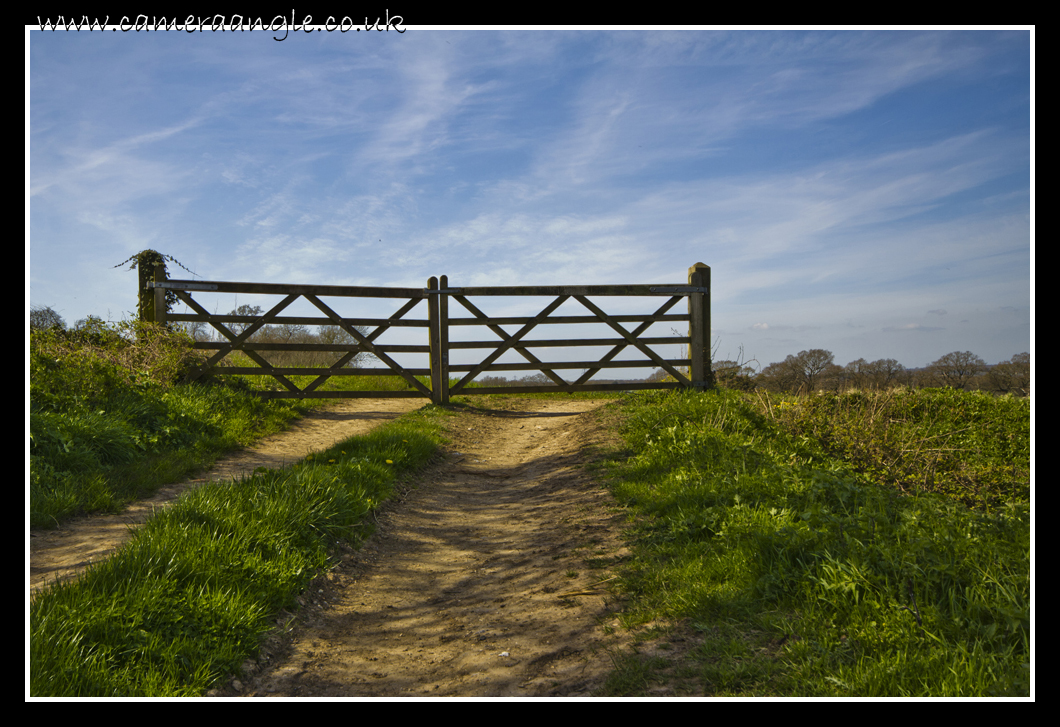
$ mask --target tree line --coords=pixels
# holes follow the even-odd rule
[[[947,353],[924,368],[908,369],[894,359],[879,359],[871,362],[861,358],[842,366],[835,363],[833,353],[823,349],[810,349],[788,356],[782,361],[769,364],[757,372],[752,366],[734,361],[716,361],[712,365],[716,380],[722,386],[746,390],[760,389],[791,393],[810,393],[818,391],[867,390],[905,386],[917,388],[936,387],[987,391],[1025,396],[1030,393],[1030,354],[1025,352],[1014,355],[1007,361],[990,366],[980,357],[969,351]]]

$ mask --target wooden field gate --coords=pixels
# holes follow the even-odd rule
[[[404,288],[271,284],[167,279],[163,265],[154,266],[154,279],[142,285],[141,318],[158,322],[205,322],[218,331],[225,341],[195,341],[195,348],[214,352],[190,377],[190,381],[205,375],[244,374],[273,376],[285,390],[259,392],[267,398],[427,397],[437,404],[447,404],[451,395],[689,388],[704,389],[713,387],[710,358],[710,267],[698,262],[689,269],[687,285],[632,285],[449,287],[447,276],[431,277],[426,288]],[[338,325],[354,339],[353,344],[255,342],[249,339],[266,325],[284,323],[307,325]],[[260,316],[210,314],[191,294],[201,292],[283,295],[282,300]],[[489,296],[519,297],[528,296],[548,297],[552,300],[533,317],[488,317],[468,299]],[[388,318],[341,317],[322,298],[388,298],[402,302]],[[318,388],[332,376],[375,376],[399,375],[410,387],[403,391],[322,391]],[[605,323],[618,337],[575,339],[526,339],[536,325]],[[342,355],[327,368],[272,366],[260,352],[285,350],[338,352]],[[553,381],[551,385],[490,387],[469,385],[480,373],[537,370]],[[660,367],[675,380],[666,382],[587,383],[602,369]],[[652,313],[609,315],[589,297],[651,297],[664,300]],[[592,361],[544,362],[528,349],[609,346],[608,353]],[[427,341],[421,344],[375,344],[380,335],[394,327],[427,328]],[[451,327],[476,326],[489,329],[498,339],[481,341],[449,341]],[[653,323],[687,323],[688,336],[650,337],[643,335]],[[481,348],[490,352],[475,364],[450,364],[450,351]],[[324,317],[279,316],[300,297],[311,303]],[[429,353],[429,368],[402,367],[390,354]],[[665,360],[651,346],[680,344],[689,357]],[[551,316],[568,299],[576,300],[591,315]],[[164,297],[170,290],[195,313],[167,313]],[[349,367],[349,363],[362,351],[371,354],[387,368]],[[238,350],[259,366],[222,365],[226,356]],[[629,346],[643,353],[648,360],[617,360],[617,356]],[[508,350],[523,356],[525,363],[495,363]],[[427,305],[427,318],[406,318],[423,300]],[[301,388],[286,377],[307,374],[316,377]],[[567,381],[556,371],[586,369],[575,381]],[[451,301],[459,305],[472,317],[450,317]],[[687,312],[669,313],[683,298],[687,300]],[[516,333],[505,332],[503,325],[521,325]],[[238,334],[225,324],[238,324],[246,327]],[[630,331],[622,323],[639,324]],[[463,374],[455,384],[449,377]]]

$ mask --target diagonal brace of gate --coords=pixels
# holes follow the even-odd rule
[[[470,371],[454,386],[450,389],[450,393],[455,393],[461,390],[489,365],[511,348],[537,325],[571,296],[562,295],[557,298],[517,332],[512,337],[501,331],[505,338],[505,342]],[[444,387],[448,382],[441,382]]]
[[[343,367],[360,353],[362,349],[357,349],[347,352],[329,367],[329,371],[337,371]],[[411,299],[387,320],[391,321],[399,320],[419,303],[421,299]],[[313,391],[330,378],[330,374],[323,374],[306,386],[304,392]],[[385,324],[377,326],[375,330],[365,338],[371,343],[391,327]]]
[[[429,398],[433,398],[431,391],[384,352],[377,349],[369,338],[363,335],[354,327],[346,322],[329,307],[312,294],[305,294],[305,298],[312,303],[335,323],[349,333],[362,347],[404,378],[409,384]]]

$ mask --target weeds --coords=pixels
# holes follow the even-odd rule
[[[770,406],[767,400],[758,399],[773,419],[781,422],[792,434],[818,440],[828,454],[851,464],[856,471],[883,485],[893,487],[906,494],[939,492],[976,508],[990,510],[1012,499],[1029,499],[1029,400],[994,396],[981,393],[944,389],[914,391],[894,390],[877,394],[852,393],[814,396]]]

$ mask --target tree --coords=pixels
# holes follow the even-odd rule
[[[936,382],[944,386],[962,390],[973,381],[972,380],[987,368],[984,359],[968,351],[964,352],[952,352],[943,356],[929,365],[928,369]]]
[[[865,372],[872,387],[879,389],[889,388],[900,383],[905,376],[906,370],[904,366],[895,359],[879,359],[866,365]]]
[[[730,360],[712,361],[712,370],[715,376],[715,380],[718,385],[726,388],[747,391],[753,390],[755,384],[753,379],[755,372],[753,367]]]
[[[206,322],[201,321],[194,321],[175,323],[174,327],[184,332],[195,341],[206,341],[211,339],[211,331]]]
[[[644,380],[647,382],[651,382],[651,383],[664,381],[670,374],[663,369],[656,369]]]
[[[238,316],[247,316],[260,317],[263,312],[260,306],[251,306],[248,304],[244,304],[231,311],[227,315]],[[251,322],[230,322],[225,324],[236,336],[241,335],[251,324]]]
[[[342,327],[335,325],[323,325],[318,328],[317,339],[319,343],[335,345],[354,345],[358,343],[354,336]],[[361,351],[346,365],[351,368],[363,366],[371,356],[368,352]],[[354,328],[363,336],[367,336],[368,326],[355,326]],[[336,359],[342,354],[336,354]]]
[[[56,328],[66,330],[66,324],[62,316],[55,311],[49,306],[39,307],[31,307],[29,322],[31,328],[41,330]]]
[[[840,380],[836,376],[843,370],[833,363],[834,356],[831,352],[821,349],[812,349],[795,355],[790,355],[782,362],[770,364],[759,375],[761,382],[770,387],[782,391],[810,393],[822,385],[827,379],[837,386]]]
[[[554,385],[554,382],[546,374],[538,372],[540,373],[530,374],[524,376],[518,380],[520,384],[529,385]]]
[[[756,378],[756,384],[768,390],[783,392],[796,392],[799,388],[799,383],[797,371],[791,365],[792,356],[788,356],[785,361],[772,363],[763,368]]]
[[[990,368],[988,372],[988,379],[992,387],[998,391],[1025,396],[1029,395],[1030,383],[1030,353],[1024,352],[1013,356],[1009,361],[1000,363]]]
[[[858,389],[884,389],[897,384],[905,371],[904,366],[894,359],[881,359],[868,363],[863,357],[847,364],[842,371],[842,379],[851,386]]]
[[[843,376],[844,382],[856,389],[863,389],[868,388],[870,380],[868,368],[869,364],[864,358],[861,358],[849,363],[843,368]]]

